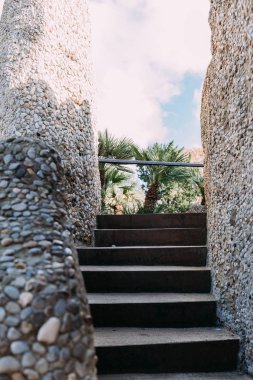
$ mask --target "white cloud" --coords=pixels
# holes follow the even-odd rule
[[[200,120],[201,102],[202,92],[202,88],[198,89],[197,88],[194,92],[193,98],[194,108],[194,115],[197,121],[199,122]]]
[[[203,74],[210,59],[210,35],[208,23],[209,0],[89,0],[92,18],[94,55],[97,90],[98,128],[102,129],[107,128],[115,134],[131,136],[134,140],[143,145],[155,141],[162,141],[169,138],[169,131],[163,123],[163,111],[160,103],[167,103],[175,95],[180,93],[180,82],[185,74],[189,72]]]
[[[119,136],[126,135],[133,138],[137,143],[144,145],[157,141],[162,141],[170,139],[170,129],[164,125],[164,111],[161,107],[161,103],[167,103],[175,95],[180,94],[180,82],[185,74],[189,72],[198,73],[203,75],[210,60],[210,33],[208,23],[209,0],[89,0],[92,19],[95,72],[97,88],[97,120],[99,130],[107,128],[114,134]],[[200,92],[195,92],[196,99],[194,113],[198,116],[200,105]],[[0,13],[2,8],[3,0],[0,0]]]

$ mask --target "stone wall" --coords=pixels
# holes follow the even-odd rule
[[[95,365],[96,360],[93,342],[93,328],[82,277],[79,267],[77,255],[71,235],[71,224],[67,214],[64,200],[65,186],[65,178],[58,153],[44,144],[27,139],[10,139],[5,142],[0,142],[0,296],[0,378],[6,380],[96,380]]]
[[[3,139],[11,136],[37,138],[54,146],[59,152],[63,160],[66,179],[66,200],[74,226],[75,239],[90,244],[91,240],[91,231],[95,224],[95,217],[99,208],[99,178],[97,170],[97,156],[95,140],[94,122],[92,118],[92,81],[90,57],[90,33],[89,20],[86,0],[5,0],[0,26],[0,133]]]
[[[241,362],[253,375],[253,118],[253,96],[252,68],[253,46],[253,0],[211,0],[210,24],[212,31],[212,60],[208,69],[203,91],[202,110],[202,136],[206,160],[206,191],[208,207],[209,257],[213,272],[214,293],[219,301],[219,318],[231,329],[239,334],[242,341]]]

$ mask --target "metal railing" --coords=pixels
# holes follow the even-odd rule
[[[198,163],[194,163],[174,162],[152,161],[134,160],[125,160],[117,159],[103,158],[99,158],[99,163],[121,164],[124,165],[147,165],[162,166],[181,167],[188,167],[203,168],[205,164]]]

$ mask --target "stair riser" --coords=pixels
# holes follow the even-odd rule
[[[159,229],[157,230],[95,230],[95,245],[99,247],[120,246],[151,246],[178,245],[182,246],[187,245],[206,245],[206,229]]]
[[[173,327],[208,327],[215,326],[216,322],[216,302],[191,302],[186,303],[173,303],[135,304],[90,304],[94,325],[97,327],[108,327],[112,326],[119,327]]]
[[[231,371],[236,369],[238,346],[238,340],[230,341],[208,342],[198,342],[174,344],[160,344],[133,346],[97,347],[96,351],[98,358],[98,372],[101,374],[112,373],[151,373],[174,372],[180,372]]]
[[[86,271],[83,275],[88,293],[89,292],[158,292],[203,293],[209,293],[211,289],[211,284],[210,271],[171,271],[156,271],[158,272],[138,271],[125,271],[114,272]]]
[[[97,217],[97,224],[99,229],[110,229],[117,228],[115,229],[128,228],[178,228],[176,227],[185,228],[190,228],[197,227],[206,228],[206,213],[200,213],[202,214],[195,213],[197,214],[172,214],[168,215],[164,214],[156,215],[124,215],[120,216],[106,215],[101,215]]]
[[[153,265],[191,266],[206,266],[206,261],[207,251],[205,247],[196,248],[192,248],[145,248],[135,249],[137,248],[130,249],[123,248],[103,249],[78,249],[80,265]]]

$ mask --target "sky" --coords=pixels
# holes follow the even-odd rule
[[[174,140],[177,145],[188,147],[197,147],[201,145],[199,116],[202,84],[207,67],[210,61],[210,32],[208,22],[208,16],[210,4],[209,0],[89,0],[92,25],[93,47],[93,54],[96,88],[97,120],[98,129],[102,130],[106,128],[116,136],[128,136],[142,146],[157,142],[166,142]]]
[[[167,142],[174,140],[177,145],[190,148],[201,146],[199,117],[201,96],[201,88],[206,70],[211,57],[210,52],[210,31],[208,23],[208,16],[210,4],[209,0],[88,0],[91,15],[95,92],[96,116],[98,129],[103,131],[106,127],[112,134],[119,137],[124,136],[131,137],[135,142],[144,147],[155,142]],[[4,1],[0,0],[0,12]]]

